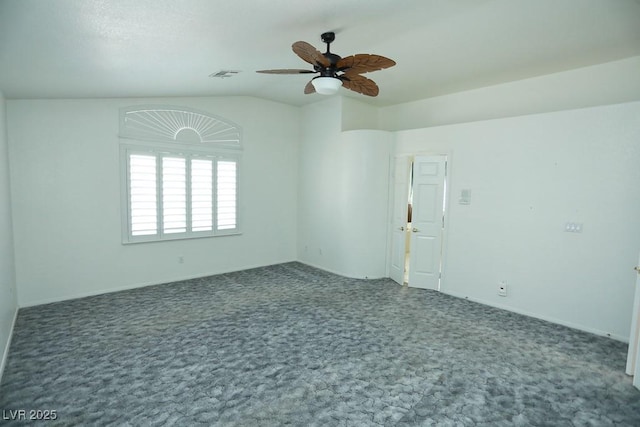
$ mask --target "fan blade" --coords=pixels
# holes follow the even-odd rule
[[[343,87],[362,94],[365,95],[374,97],[378,95],[379,91],[377,84],[373,81],[365,77],[358,74],[350,75],[339,76],[343,83]]]
[[[305,87],[304,90],[304,94],[310,94],[315,93],[315,88],[312,83],[312,81],[309,81]]]
[[[347,75],[360,74],[384,69],[396,65],[395,61],[392,60],[383,56],[370,54],[357,54],[340,59],[337,63],[337,69],[344,71]]]
[[[297,74],[316,73],[316,71],[300,69],[273,69],[271,70],[262,70],[256,71],[257,73],[274,74]]]
[[[302,59],[307,62],[315,66],[319,65],[323,67],[327,67],[330,65],[330,61],[319,51],[314,47],[308,43],[303,41],[300,41],[293,43],[292,48],[295,53]]]

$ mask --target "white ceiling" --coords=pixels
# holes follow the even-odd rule
[[[302,39],[325,51],[319,35],[331,29],[337,33],[331,50],[343,56],[358,53],[375,53],[395,59],[397,66],[367,75],[380,85],[380,96],[371,98],[341,89],[341,93],[378,106],[396,104],[640,55],[640,0],[319,0],[315,1],[287,0],[0,0],[0,89],[7,98],[66,98],[250,95],[301,106],[321,99],[319,94],[303,95],[303,89],[311,75],[258,75],[255,70],[275,68],[309,68],[291,49],[291,43]],[[237,70],[241,72],[225,80],[208,76],[221,70]]]

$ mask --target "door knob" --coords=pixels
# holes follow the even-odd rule
[[[414,227],[412,230],[412,232],[415,232],[413,233],[420,231],[418,229]]]
[[[404,231],[406,229],[402,226],[400,227],[399,228],[400,231]]]
[[[640,266],[635,266],[634,269],[636,271],[640,274]]]

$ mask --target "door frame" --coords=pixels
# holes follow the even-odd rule
[[[636,273],[636,279],[634,285],[634,301],[632,310],[632,314],[629,343],[626,368],[625,372],[629,375],[633,376],[633,385],[640,390],[640,258],[638,263],[634,269]]]
[[[395,195],[395,160],[399,157],[409,157],[413,160],[416,156],[446,156],[446,170],[444,196],[444,227],[442,235],[441,266],[441,272],[440,285],[438,291],[445,287],[446,279],[446,272],[448,241],[448,235],[447,231],[449,224],[449,215],[451,204],[451,195],[453,171],[453,151],[449,150],[443,150],[441,151],[413,151],[409,152],[403,151],[393,153],[390,159],[389,178],[389,197],[387,243],[387,257],[386,276],[390,278],[393,244],[393,231],[394,227],[393,218],[393,214]]]
[[[412,166],[414,154],[404,154],[402,155],[395,155],[390,158],[389,181],[389,197],[388,216],[387,245],[386,254],[387,252],[386,276],[393,279],[392,275],[394,256],[394,234],[397,230],[394,215],[396,214],[395,203],[397,198],[396,189],[396,173],[399,160],[403,160],[406,174],[405,178],[407,181],[402,199],[406,202],[402,205],[401,214],[405,219],[408,213],[406,203],[408,202],[409,192],[408,182],[410,178],[410,171]],[[403,245],[406,246],[406,232],[403,241]],[[402,276],[406,273],[403,271]],[[406,226],[406,222],[402,226]],[[401,287],[403,281],[400,282]]]

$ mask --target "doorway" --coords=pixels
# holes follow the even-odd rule
[[[634,269],[637,272],[636,279],[634,305],[633,305],[631,329],[629,343],[626,370],[626,374],[633,376],[633,385],[640,390],[640,259]]]
[[[391,253],[390,277],[399,284],[419,288],[439,290],[442,270],[444,219],[446,203],[447,157],[443,155],[396,156],[395,165]]]

